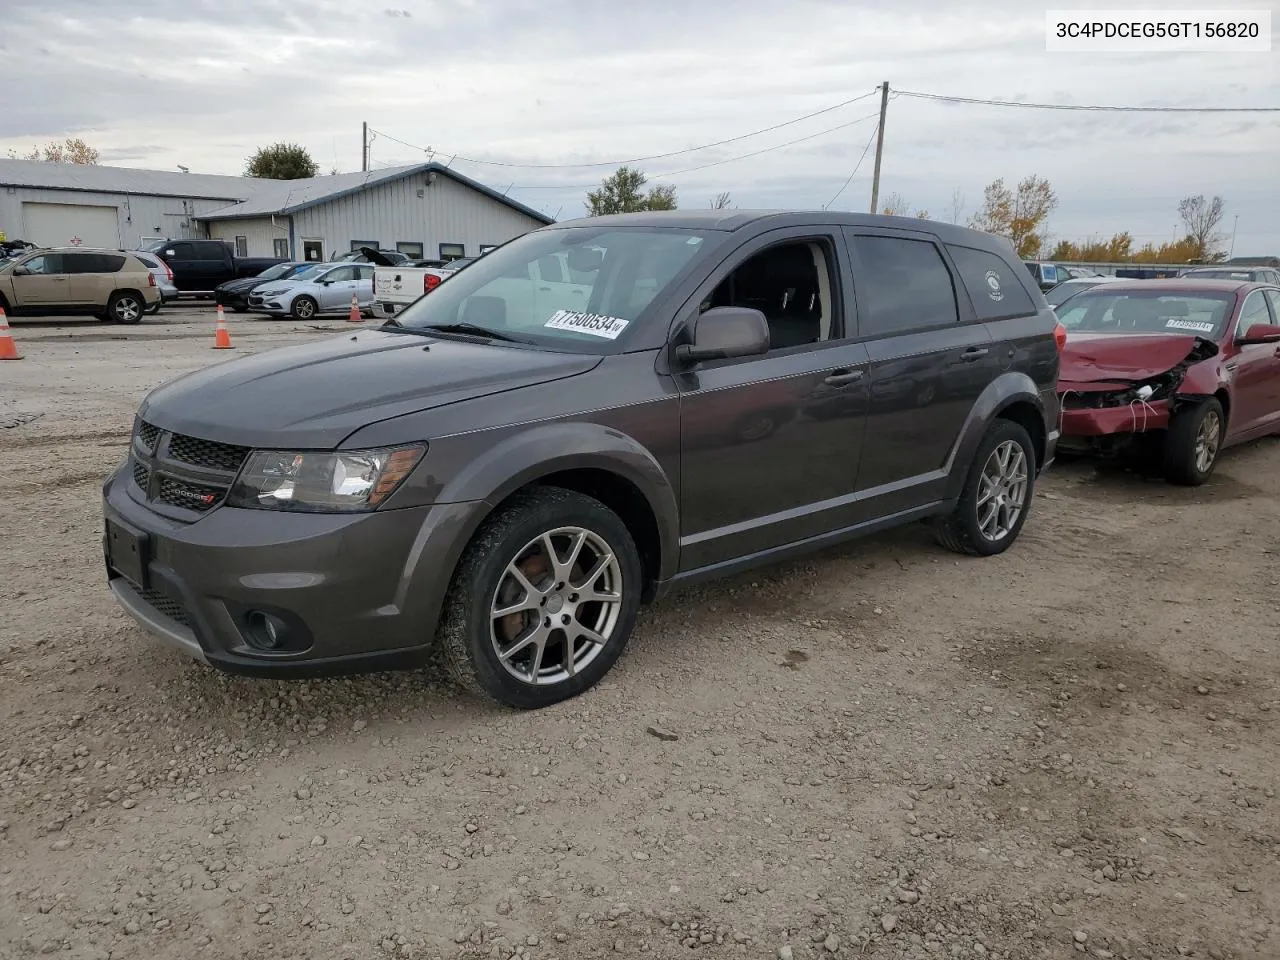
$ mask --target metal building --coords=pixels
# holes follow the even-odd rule
[[[234,245],[239,255],[324,260],[362,245],[401,250],[414,257],[437,258],[472,256],[530,230],[552,222],[550,218],[440,164],[430,163],[289,181],[0,159],[0,235],[48,246],[78,245],[132,249],[158,239],[221,238]]]

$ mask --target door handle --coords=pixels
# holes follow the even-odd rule
[[[825,378],[824,383],[833,386],[841,386],[860,381],[864,375],[864,371],[860,370],[853,370],[834,373]]]
[[[987,355],[990,351],[986,348],[981,348],[973,347],[966,350],[961,356],[962,361],[969,362],[975,361]]]

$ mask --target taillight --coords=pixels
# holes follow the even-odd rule
[[[154,287],[156,286],[156,280],[154,274],[148,271],[149,286]]]
[[[441,283],[441,277],[429,273],[424,276],[424,294],[431,292],[436,287]]]
[[[1061,353],[1065,347],[1067,336],[1066,328],[1059,322],[1055,324],[1054,333],[1055,344],[1058,352]]]
[[[174,280],[174,275],[172,270],[166,262],[162,261],[164,267],[166,272],[168,281],[172,284]]]

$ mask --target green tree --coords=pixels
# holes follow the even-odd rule
[[[28,153],[21,156],[12,150],[8,151],[10,157],[14,159],[87,165],[97,165],[100,158],[99,151],[80,138],[67,137],[63,142],[52,141],[43,147],[35,147]]]
[[[677,208],[676,187],[668,185],[656,186],[649,189],[647,193],[643,192],[647,179],[644,173],[638,169],[624,165],[603,181],[598,189],[588,192],[586,204],[589,216],[593,216],[654,210],[672,210]]]
[[[1001,177],[985,187],[983,207],[970,221],[970,227],[1010,239],[1020,257],[1028,258],[1038,256],[1044,241],[1042,230],[1048,216],[1057,205],[1057,197],[1048,181],[1033,175],[1025,178],[1017,184],[1016,191],[1008,189]]]
[[[297,144],[280,142],[266,147],[260,147],[246,162],[245,174],[250,177],[281,180],[305,179],[317,176],[320,168],[305,148]]]

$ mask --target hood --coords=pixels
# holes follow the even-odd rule
[[[249,277],[236,279],[219,284],[215,289],[222,292],[246,292],[263,283],[272,283],[278,281],[263,280],[259,277]]]
[[[158,427],[215,441],[260,448],[334,449],[354,431],[373,423],[496,393],[514,390],[585,373],[601,362],[602,357],[557,353],[371,330],[297,346],[277,349],[201,369],[158,387],[148,395],[138,411],[142,418]]]
[[[1187,360],[1197,362],[1217,354],[1218,348],[1213,342],[1192,334],[1139,334],[1069,333],[1061,357],[1059,379],[1061,383],[1080,384],[1143,380],[1163,374]]]

